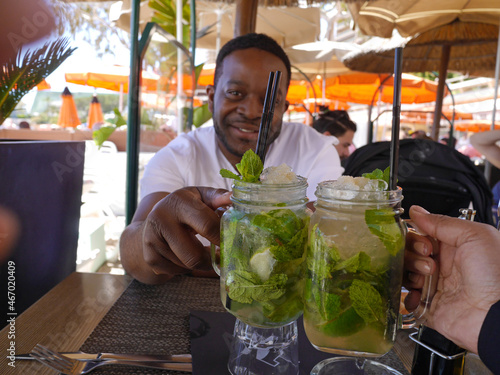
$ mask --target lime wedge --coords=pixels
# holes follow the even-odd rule
[[[264,251],[254,254],[251,259],[249,263],[252,271],[256,273],[265,283],[269,278],[276,260],[273,256],[269,248]]]

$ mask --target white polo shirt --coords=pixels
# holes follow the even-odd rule
[[[217,144],[215,131],[213,125],[195,130],[177,137],[166,146],[157,152],[146,167],[140,185],[140,198],[155,192],[172,192],[183,187],[192,186],[205,186],[230,190],[233,180],[221,177],[219,171],[224,168],[239,174],[222,153]],[[310,201],[316,200],[314,193],[317,185],[320,181],[337,179],[343,172],[338,154],[330,139],[319,133],[311,127],[301,124],[284,122],[279,136],[270,147],[266,156],[264,168],[271,166],[277,166],[284,163],[291,167],[295,173],[308,179],[308,185],[307,195]]]

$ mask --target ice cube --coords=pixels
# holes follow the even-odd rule
[[[289,166],[283,163],[283,164],[266,168],[262,173],[260,177],[260,181],[264,184],[287,184],[291,183],[298,182],[297,176],[292,170]]]

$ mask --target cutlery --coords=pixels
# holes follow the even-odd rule
[[[89,361],[82,361],[69,358],[57,352],[51,350],[41,345],[37,344],[31,353],[34,359],[44,365],[67,375],[75,375],[86,374],[101,366],[116,364],[141,367],[167,369],[177,371],[192,372],[192,364],[187,362],[157,362],[126,361],[114,359]]]
[[[130,361],[153,362],[179,362],[190,363],[192,359],[190,354],[164,355],[151,355],[133,354],[101,353],[92,354],[79,351],[74,352],[61,352],[59,353],[71,359],[74,359],[82,361],[104,361],[113,360]],[[29,353],[15,355],[15,360],[32,360],[36,359]]]

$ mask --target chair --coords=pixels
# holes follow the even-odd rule
[[[0,204],[15,213],[19,218],[21,226],[21,233],[9,259],[15,262],[15,311],[18,315],[76,269],[76,261],[84,160],[84,142],[50,141],[0,141]],[[1,289],[7,291],[7,263],[0,266]],[[9,306],[6,302],[7,295],[5,291],[2,301],[3,310]]]
[[[449,147],[433,141],[421,139],[405,139],[400,141],[398,173],[398,184],[403,190],[404,198],[402,204],[405,211],[404,218],[408,218],[408,212],[411,205],[417,204],[434,213],[456,217],[460,215],[459,209],[472,207],[477,211],[475,221],[494,225],[491,211],[492,199],[492,193],[483,175],[468,157]],[[376,142],[359,148],[348,158],[345,167],[344,175],[360,176],[377,168],[384,169],[390,164],[390,142]]]

